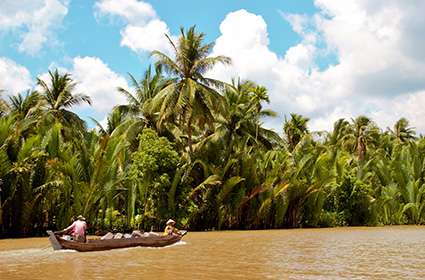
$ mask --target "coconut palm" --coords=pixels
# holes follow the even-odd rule
[[[328,135],[327,144],[334,147],[338,148],[342,147],[350,131],[350,126],[349,122],[344,119],[339,119],[334,123],[334,127],[332,131]]]
[[[40,113],[41,101],[40,94],[36,91],[27,91],[25,96],[21,94],[14,96],[9,96],[9,103],[10,113],[16,116],[19,120],[26,118],[32,117],[36,117]]]
[[[268,100],[268,94],[262,90],[260,97],[257,90],[263,88],[250,81],[246,81],[242,82],[233,80],[232,85],[227,86],[224,92],[224,111],[216,117],[216,126],[214,132],[206,138],[204,142],[221,142],[222,148],[226,151],[224,159],[227,161],[232,153],[234,142],[243,139],[247,139],[254,147],[255,145],[271,148],[281,142],[280,137],[275,132],[261,127],[260,117],[267,115],[274,116],[274,112],[269,110],[263,110],[260,103]]]
[[[154,98],[165,86],[169,85],[172,80],[164,77],[160,67],[155,67],[155,73],[152,73],[152,68],[150,67],[145,72],[142,79],[138,82],[133,75],[129,74],[130,80],[135,93],[132,93],[126,89],[119,87],[118,91],[127,97],[128,104],[117,106],[115,110],[118,110],[132,117],[142,118],[148,127],[155,127],[155,114],[149,110],[149,104],[152,98]]]
[[[375,123],[371,121],[368,117],[364,116],[360,116],[352,120],[352,131],[349,137],[351,137],[353,150],[355,151],[358,157],[359,161],[363,161],[367,155],[368,146],[375,144],[378,140],[379,134],[379,130],[375,124]]]
[[[69,73],[62,74],[61,75],[57,69],[54,71],[49,71],[49,81],[45,81],[37,77],[37,83],[41,88],[40,94],[46,110],[46,116],[51,117],[68,127],[75,127],[81,130],[85,127],[83,119],[82,121],[77,114],[69,110],[74,106],[84,103],[91,105],[91,100],[89,96],[82,94],[75,94],[74,92],[76,84],[72,79]]]
[[[394,125],[394,126],[393,130],[389,129],[388,129],[393,136],[400,142],[405,142],[410,141],[415,139],[415,132],[414,128],[410,127],[409,128],[409,123],[407,119],[403,118],[400,118]]]
[[[309,119],[297,114],[291,113],[291,119],[289,120],[285,117],[283,128],[286,142],[290,151],[294,150],[295,147],[300,141],[303,136],[309,133],[307,126]]]
[[[230,58],[223,56],[217,56],[213,57],[209,56],[213,46],[211,43],[204,44],[205,33],[196,33],[194,25],[186,33],[182,27],[180,31],[180,36],[176,44],[167,36],[174,52],[173,58],[159,51],[153,51],[152,54],[156,60],[156,66],[162,67],[170,76],[174,80],[170,84],[162,89],[153,99],[152,107],[159,109],[160,116],[159,121],[160,126],[164,121],[174,120],[179,124],[185,126],[186,133],[188,138],[187,142],[190,154],[193,153],[192,143],[193,133],[193,125],[197,124],[199,129],[203,129],[206,124],[212,125],[214,119],[213,112],[222,106],[220,104],[222,98],[216,89],[224,86],[223,82],[206,77],[205,74],[214,67],[217,63],[230,64]]]
[[[99,130],[100,135],[112,135],[112,134],[115,130],[116,129],[125,122],[125,117],[126,117],[125,113],[121,110],[117,108],[114,108],[109,114],[106,119],[106,126],[102,125],[100,122],[93,118],[90,119],[96,124],[96,125]]]

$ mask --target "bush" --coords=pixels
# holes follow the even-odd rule
[[[337,225],[361,225],[368,224],[372,218],[371,211],[371,191],[370,187],[359,180],[354,176],[348,174],[344,176],[342,181],[332,192],[330,196],[333,203],[333,210],[337,213],[337,217],[340,216],[336,220]]]
[[[320,215],[318,227],[329,227],[342,226],[346,226],[347,224],[344,215],[341,213],[326,211],[322,211]]]
[[[138,226],[149,227],[151,222],[146,221],[154,219],[154,224],[164,220],[169,217],[168,193],[170,189],[172,180],[175,174],[179,160],[178,154],[174,149],[170,142],[164,137],[159,137],[155,131],[151,129],[144,129],[142,133],[139,137],[139,150],[132,155],[132,164],[130,168],[130,178],[133,183],[138,186],[139,194],[137,199],[143,219],[137,222]]]

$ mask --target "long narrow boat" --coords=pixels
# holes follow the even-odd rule
[[[113,239],[104,240],[98,239],[89,239],[85,242],[81,242],[71,241],[65,240],[51,231],[47,231],[49,236],[49,240],[54,250],[70,249],[82,252],[108,250],[120,248],[137,247],[139,246],[144,247],[162,247],[171,245],[180,241],[184,234],[182,235],[158,236],[152,235],[144,237],[131,238]]]

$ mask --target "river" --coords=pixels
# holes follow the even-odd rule
[[[395,227],[365,227],[252,231],[192,232],[185,236],[181,242],[166,248],[132,248],[98,252],[79,253],[72,251],[52,251],[47,238],[6,239],[0,240],[0,279],[14,280],[19,279],[183,279],[362,279],[425,279],[425,227],[415,226],[397,226]]]

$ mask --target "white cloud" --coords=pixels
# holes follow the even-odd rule
[[[288,49],[284,54],[280,55],[270,50],[266,23],[262,17],[243,10],[229,13],[220,25],[221,34],[217,40],[213,51],[214,55],[226,55],[232,57],[233,65],[229,68],[217,67],[209,74],[215,77],[228,80],[233,76],[238,75],[245,79],[251,79],[268,87],[271,100],[271,107],[282,115],[292,112],[304,114],[310,118],[312,129],[330,129],[334,121],[342,117],[347,118],[363,114],[373,117],[381,127],[391,126],[399,118],[403,116],[410,118],[412,125],[417,127],[419,131],[425,131],[425,123],[420,108],[425,107],[425,55],[423,51],[425,47],[425,17],[421,14],[425,8],[425,2],[413,3],[399,0],[377,1],[358,0],[349,2],[337,0],[316,0],[315,4],[320,10],[313,16],[287,14],[283,13],[283,17],[301,37],[302,41]],[[334,62],[325,69],[319,69],[318,62],[330,53],[336,56]],[[280,131],[281,126],[275,120],[266,122]]]
[[[117,87],[120,87],[128,89],[128,85],[126,79],[113,71],[100,59],[96,57],[75,57],[73,60],[73,66],[70,71],[74,80],[77,82],[76,92],[83,93],[89,95],[93,102],[92,106],[95,111],[101,113],[108,113],[115,105],[126,103],[126,99],[117,91]]]
[[[232,58],[232,65],[228,66],[218,65],[209,75],[216,78],[228,81],[237,75],[244,79],[251,79],[256,80],[268,85],[271,80],[270,73],[270,68],[278,62],[278,58],[276,54],[269,50],[268,46],[269,42],[267,31],[267,25],[262,17],[250,13],[245,10],[240,10],[228,14],[220,26],[221,35],[216,41],[212,55],[225,55]]]
[[[15,62],[9,59],[4,57],[0,57],[0,90],[4,90],[7,94],[11,95],[19,93],[23,91],[31,88],[33,83],[32,81],[30,72],[23,66],[19,65]]]
[[[403,117],[408,119],[411,126],[415,127],[417,132],[424,133],[425,131],[425,110],[422,108],[425,108],[425,90],[420,91],[400,96],[387,100],[379,100],[376,105],[377,110],[370,113],[371,117],[375,120],[378,120],[382,127],[393,127],[394,123],[399,119]]]
[[[165,35],[166,34],[170,34],[167,25],[162,21],[156,19],[149,21],[146,25],[142,26],[129,25],[121,32],[122,38],[121,45],[126,46],[136,52],[140,50],[148,51],[159,50],[167,53],[171,53],[171,47]]]
[[[68,11],[68,0],[22,0],[18,1],[14,0],[4,0],[0,2],[0,31],[7,32],[16,32],[21,37],[21,41],[18,46],[18,50],[25,53],[33,55],[39,52],[44,44],[46,44],[49,39],[53,38],[53,29],[57,28],[61,23]]]
[[[160,20],[152,6],[148,3],[136,0],[100,0],[95,4],[96,14],[98,18],[105,16],[117,17],[125,22],[125,26],[121,32],[121,45],[129,47],[132,50],[136,52],[149,52],[155,50],[159,50],[168,53],[172,52],[167,39],[166,40],[165,34],[171,36],[167,25],[164,21]]]
[[[114,106],[127,103],[126,98],[118,92],[117,88],[120,87],[129,90],[128,83],[124,77],[110,69],[108,65],[99,58],[86,56],[82,57],[77,56],[71,59],[71,66],[67,68],[53,63],[48,67],[52,71],[58,70],[62,74],[67,73],[71,74],[71,77],[76,84],[74,92],[75,94],[79,93],[87,95],[91,98],[92,104],[91,106],[85,103],[72,108],[73,111],[84,117],[90,116],[99,119],[106,118],[107,114],[111,111]],[[50,74],[46,72],[39,75],[38,78],[50,85]],[[41,90],[40,86],[36,86],[35,90]]]
[[[126,20],[126,22],[137,25],[145,25],[148,21],[157,17],[156,13],[152,6],[148,3],[142,1],[132,0],[99,0],[95,5],[96,8],[100,15],[106,15],[117,16],[121,17]]]

